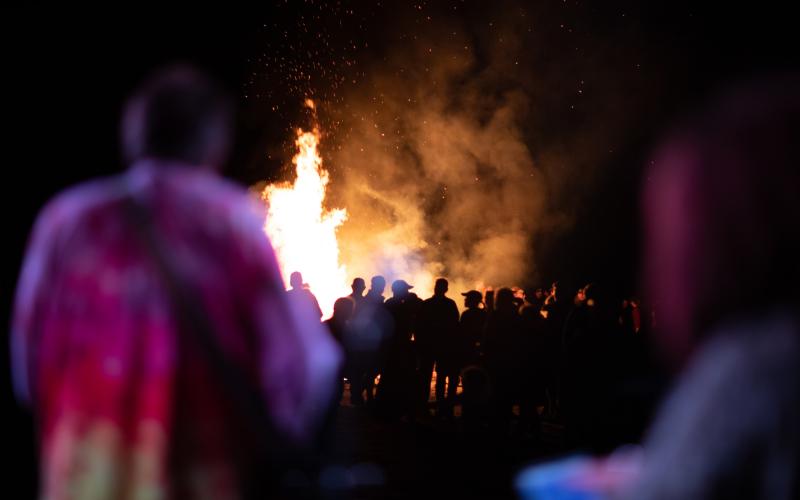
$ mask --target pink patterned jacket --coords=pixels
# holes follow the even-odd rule
[[[145,160],[118,177],[88,183],[63,193],[47,205],[37,220],[18,284],[12,328],[12,368],[17,396],[33,406],[39,430],[42,498],[62,499],[73,498],[239,498],[242,478],[240,466],[253,451],[254,439],[241,410],[203,351],[178,332],[172,301],[150,253],[133,225],[123,200],[132,191],[153,214],[154,228],[170,251],[178,274],[196,292],[224,357],[239,365],[260,391],[278,432],[302,442],[318,425],[334,385],[341,353],[316,319],[307,317],[289,305],[273,252],[263,230],[263,209],[243,191],[205,169]]]

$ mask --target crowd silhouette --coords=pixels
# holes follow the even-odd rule
[[[449,295],[448,279],[437,278],[432,296],[424,300],[411,291],[414,287],[400,278],[391,283],[392,297],[384,299],[385,277],[373,275],[368,292],[362,277],[353,279],[351,294],[336,300],[332,317],[324,322],[345,353],[345,363],[340,375],[341,403],[370,408],[381,418],[407,422],[442,420],[469,431],[493,431],[534,440],[540,439],[543,420],[559,424],[563,444],[606,451],[625,439],[633,439],[642,425],[630,425],[631,411],[621,416],[615,410],[620,388],[648,367],[647,335],[656,315],[643,315],[641,301],[635,297],[614,298],[594,282],[570,292],[556,282],[549,286],[526,289],[508,288],[463,291],[463,312]],[[302,296],[307,308],[319,310],[308,286],[303,287],[300,272],[291,274],[298,285],[287,293]],[[644,421],[645,404],[634,417]],[[346,380],[349,386],[349,401],[345,396]]]
[[[18,399],[35,412],[41,498],[265,498],[291,488],[327,491],[324,448],[340,403],[363,407],[389,424],[437,422],[468,432],[538,441],[559,434],[562,449],[584,449],[605,454],[622,443],[643,441],[646,452],[624,499],[797,498],[800,457],[800,319],[799,267],[800,181],[797,167],[798,77],[769,81],[731,95],[678,131],[650,167],[644,192],[646,296],[651,306],[592,281],[577,289],[561,282],[527,290],[509,287],[464,291],[461,314],[444,277],[436,280],[433,295],[423,300],[403,278],[392,281],[388,300],[384,276],[353,279],[351,295],[337,299],[328,320],[299,270],[290,275],[290,291],[283,288],[276,258],[248,194],[216,176],[231,139],[232,103],[213,80],[182,65],[156,75],[125,105],[122,143],[131,168],[125,174],[65,191],[48,204],[37,220],[21,272],[10,338],[13,388]],[[665,358],[684,371],[641,441],[660,388],[648,350],[651,336]],[[605,487],[594,463],[557,488]],[[494,456],[483,452],[474,470],[480,475]]]

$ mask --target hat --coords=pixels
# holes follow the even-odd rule
[[[478,300],[482,300],[482,293],[476,290],[470,290],[470,291],[462,293],[460,294],[463,296],[469,298],[474,298]]]
[[[391,286],[392,291],[402,290],[406,291],[414,287],[405,281],[401,279],[394,281]]]

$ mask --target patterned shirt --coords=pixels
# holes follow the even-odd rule
[[[182,283],[193,290],[223,356],[237,366],[261,393],[275,429],[298,442],[309,438],[320,421],[334,389],[340,351],[315,318],[309,318],[288,302],[273,252],[263,230],[264,210],[242,189],[224,181],[209,170],[145,160],[120,176],[84,184],[59,195],[44,208],[34,227],[18,285],[12,328],[12,366],[17,396],[33,406],[39,426],[42,498],[240,498],[242,463],[253,453],[254,439],[241,406],[234,401],[231,390],[188,331],[180,330],[171,295],[156,262],[134,225],[127,202],[130,193],[144,205]]]

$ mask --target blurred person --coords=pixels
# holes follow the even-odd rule
[[[232,105],[226,93],[207,77],[187,67],[176,67],[154,75],[125,105],[121,141],[130,170],[116,177],[88,182],[58,195],[39,214],[27,249],[16,294],[11,337],[13,378],[18,398],[32,407],[38,425],[42,498],[260,498],[281,479],[274,469],[290,446],[309,446],[334,394],[333,379],[338,369],[340,352],[316,319],[287,301],[274,253],[264,233],[262,213],[244,190],[221,179],[216,172],[226,155],[231,139]]]
[[[643,470],[624,498],[643,500],[668,498],[697,499],[728,499],[749,498],[783,500],[800,498],[800,295],[798,291],[800,243],[800,169],[798,165],[798,131],[800,127],[800,75],[755,82],[721,97],[710,109],[688,121],[663,145],[649,169],[643,195],[646,235],[645,253],[648,290],[658,304],[659,320],[655,334],[673,366],[684,369],[671,396],[665,402],[645,441]]]

